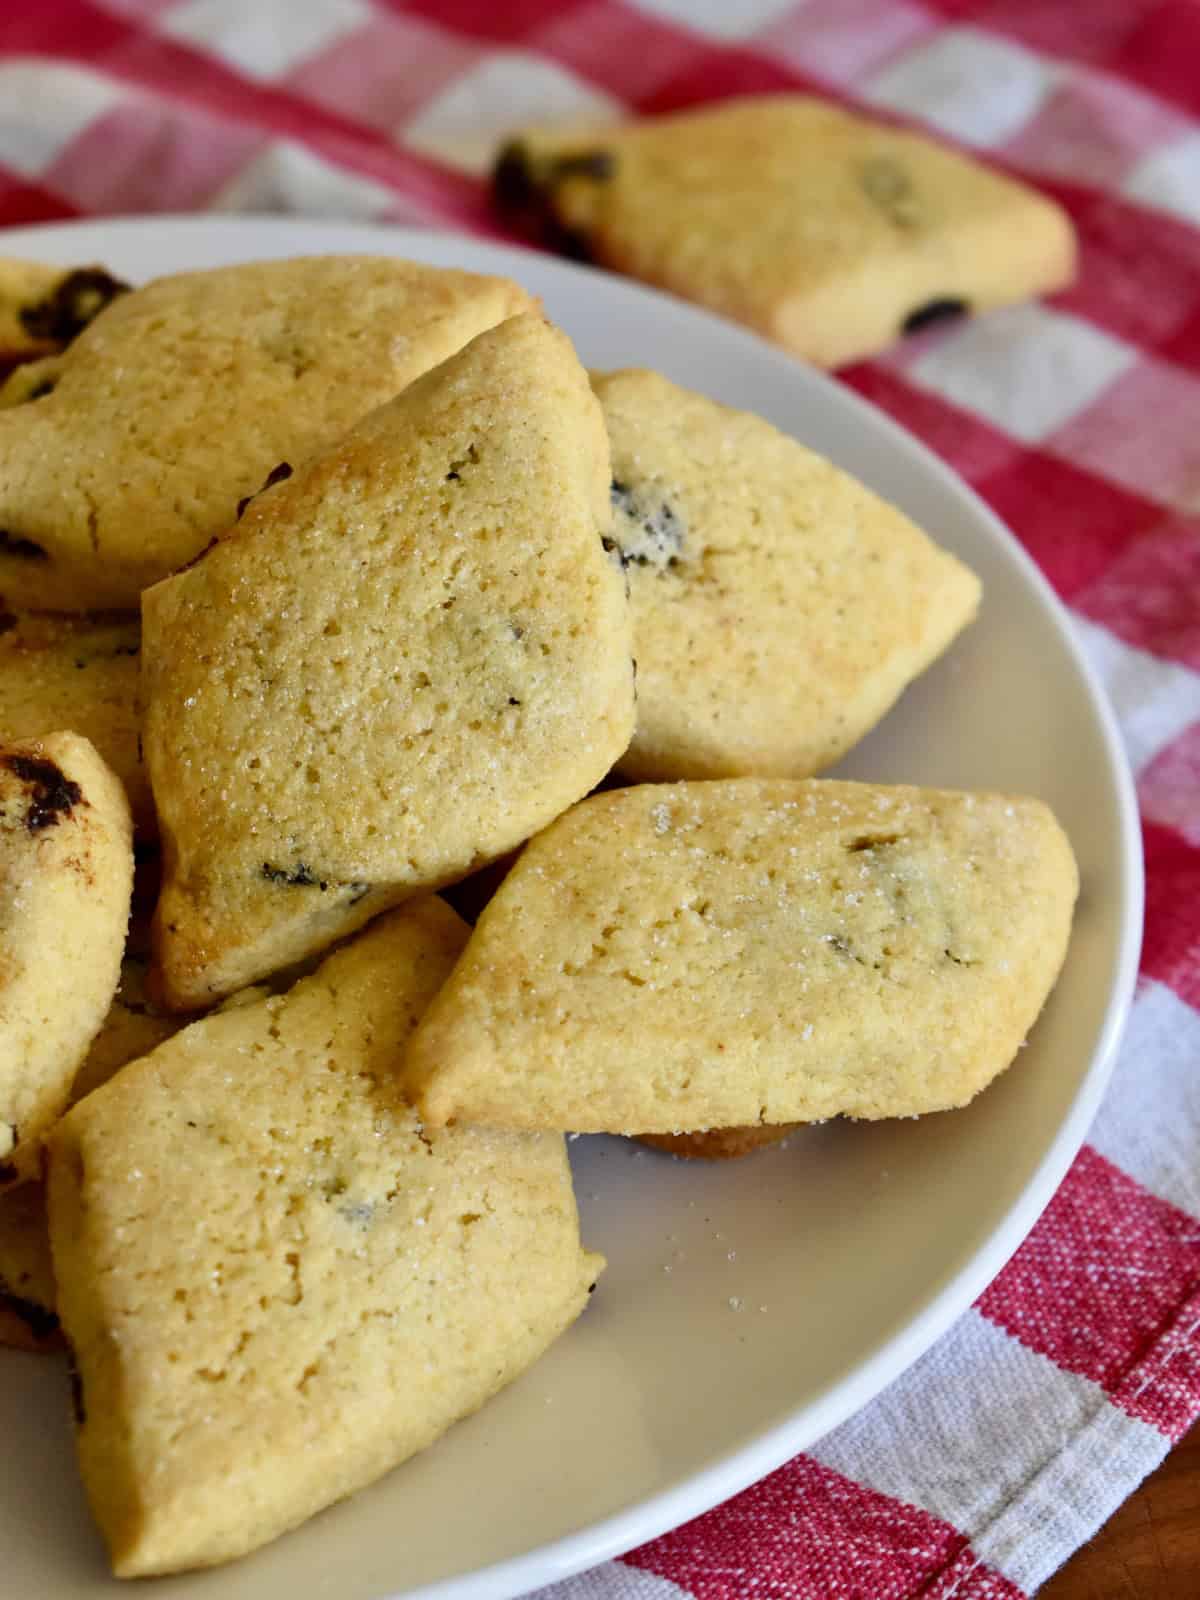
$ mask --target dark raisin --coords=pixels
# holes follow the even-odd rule
[[[33,791],[25,818],[25,826],[30,833],[35,833],[55,824],[83,799],[79,785],[67,778],[55,764],[45,759],[13,754],[3,757],[3,763],[21,782],[30,786]]]
[[[21,310],[20,321],[25,330],[34,338],[48,340],[60,345],[69,344],[112,300],[129,291],[129,285],[96,268],[86,268],[73,271],[65,275],[46,299]]]
[[[645,488],[636,489],[615,477],[610,484],[610,498],[615,514],[623,520],[618,524],[624,534],[621,544],[624,565],[653,566],[660,572],[678,566],[685,536],[684,524],[671,504],[656,494],[649,494]]]
[[[328,884],[317,879],[309,866],[302,861],[297,862],[296,867],[289,869],[264,861],[261,867],[261,876],[274,883],[296,887],[317,886],[323,892],[328,888]]]
[[[371,892],[373,886],[370,882],[353,880],[343,886],[350,896],[348,904],[352,906],[356,905]]]
[[[31,389],[25,397],[25,404],[45,397],[54,391],[55,385],[54,380],[46,379],[41,382]]]
[[[288,462],[284,461],[276,465],[269,473],[258,491],[242,498],[238,501],[235,520],[240,520],[252,500],[281,481],[285,481],[293,475],[293,469]]]
[[[520,214],[531,208],[536,208],[539,202],[539,193],[526,152],[518,142],[506,144],[501,150],[492,174],[492,192],[494,203],[501,212],[508,214]]]
[[[8,1311],[22,1322],[37,1340],[46,1340],[59,1329],[59,1318],[52,1310],[26,1298],[19,1296],[0,1286],[0,1308]]]
[[[941,322],[952,320],[965,315],[969,309],[967,301],[956,297],[945,297],[932,300],[912,312],[904,319],[901,330],[904,335],[911,334]]]
[[[0,554],[5,554],[33,561],[44,561],[48,559],[48,553],[42,546],[30,540],[13,534],[0,528]]]
[[[492,175],[493,203],[514,229],[547,249],[571,259],[587,263],[594,259],[589,238],[583,231],[566,225],[556,213],[551,192],[555,178],[562,173],[563,161],[549,165],[544,178],[540,179],[525,149],[517,142],[502,148]],[[597,154],[612,163],[606,152],[597,152],[592,156],[562,159],[568,163],[574,160],[585,160],[591,167]]]
[[[596,1282],[589,1285],[588,1292],[589,1296],[595,1293],[598,1286]]]

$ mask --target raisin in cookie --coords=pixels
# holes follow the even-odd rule
[[[461,949],[467,930],[444,903],[430,896],[378,921],[289,992],[197,1021],[70,1111],[52,1139],[49,1178],[50,1223],[62,1321],[81,1374],[78,1448],[86,1487],[119,1577],[212,1565],[257,1547],[390,1470],[479,1406],[528,1366],[579,1315],[603,1262],[582,1249],[563,1138],[462,1128],[429,1135],[403,1098],[396,1065],[409,1032]]]
[[[1074,274],[1075,240],[1067,213],[1040,193],[943,146],[807,96],[778,95],[739,100],[587,133],[530,129],[504,147],[495,169],[494,194],[503,213],[543,243],[655,284],[743,322],[819,365],[833,367],[882,349],[901,334],[944,317],[1013,302],[1066,286]]]
[[[827,781],[732,781],[626,788],[588,798],[530,843],[483,914],[464,955],[414,1037],[407,1064],[408,1082],[427,1121],[644,1134],[814,1120],[841,1114],[873,1119],[963,1106],[1011,1062],[1055,980],[1066,949],[1078,881],[1071,848],[1047,807],[1033,799]]]
[[[60,1343],[44,1184],[36,1178],[0,1195],[0,1343],[32,1350],[52,1349]],[[183,1025],[180,1019],[156,1011],[145,992],[145,962],[128,956],[122,963],[120,983],[108,1014],[71,1086],[72,1104],[111,1078],[123,1065],[149,1052]]]
[[[146,592],[143,605],[144,744],[163,839],[166,875],[155,926],[164,1000],[177,1009],[196,1008],[325,947],[406,896],[452,881],[510,850],[588,791],[626,748],[633,724],[632,635],[622,580],[603,548],[610,522],[608,449],[601,412],[566,336],[529,314],[503,323],[363,421],[328,453],[255,499],[236,530],[189,569]]]
[[[140,621],[136,615],[54,616],[0,614],[0,738],[33,739],[66,726],[86,737],[125,786],[139,839],[152,839],[156,833],[152,796],[139,749],[140,712],[139,695]]]
[[[633,612],[638,699],[635,735],[619,769],[637,782],[742,775],[805,777],[835,762],[885,714],[908,683],[932,662],[976,613],[981,588],[973,573],[935,545],[906,517],[844,472],[754,415],[729,409],[644,370],[593,376],[608,427],[613,465],[614,538],[626,571]]]
[[[133,869],[129,807],[120,783],[86,740],[70,733],[57,733],[35,742],[6,744],[0,751],[0,1187],[35,1175],[40,1167],[40,1135],[57,1119],[67,1102],[75,1075],[109,1008],[117,986],[129,912]]]
[[[33,360],[60,352],[116,297],[130,287],[97,266],[68,269],[55,265],[12,258],[0,258],[0,373],[10,364]]]
[[[478,333],[531,304],[526,293],[510,282],[387,258],[362,256],[280,260],[162,278],[117,300],[60,355],[14,374],[0,394],[0,590],[12,606],[46,610],[88,610],[136,606],[140,590],[188,561],[235,522],[239,506],[281,462],[296,466]]]

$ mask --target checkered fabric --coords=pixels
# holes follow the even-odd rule
[[[1054,299],[930,333],[842,376],[946,458],[1007,521],[1053,582],[1114,702],[1139,786],[1149,883],[1141,981],[1113,1087],[1080,1157],[1027,1242],[963,1320],[881,1397],[811,1450],[723,1506],[623,1558],[543,1592],[542,1600],[1008,1600],[1031,1594],[1093,1532],[1200,1413],[1200,4],[1185,0],[723,0],[412,0],[43,0],[0,15],[0,223],[190,208],[400,221],[495,232],[480,176],[497,135],[522,120],[675,108],[749,91],[809,89],[922,125],[1047,189],[1071,211],[1083,246],[1079,284]]]

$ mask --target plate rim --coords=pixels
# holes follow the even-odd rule
[[[962,1315],[1021,1245],[1051,1200],[1080,1148],[1107,1088],[1136,988],[1143,932],[1144,868],[1136,791],[1113,708],[1071,622],[1068,610],[1015,534],[955,470],[892,417],[832,376],[809,367],[744,327],[657,289],[492,236],[384,223],[276,214],[163,213],[143,216],[89,217],[0,229],[2,253],[33,254],[44,241],[67,240],[84,232],[225,234],[235,252],[239,235],[268,231],[295,236],[299,253],[339,250],[401,255],[406,247],[435,252],[440,244],[476,246],[484,254],[511,258],[513,266],[482,266],[474,270],[519,272],[522,259],[570,276],[605,279],[606,292],[665,302],[725,339],[733,337],[755,344],[759,358],[795,372],[888,435],[893,446],[934,482],[938,492],[965,506],[1007,550],[1039,597],[1081,682],[1105,755],[1120,840],[1114,875],[1122,908],[1113,979],[1092,1056],[1072,1101],[1027,1185],[971,1257],[865,1361],[746,1442],[642,1499],[551,1541],[473,1571],[381,1595],[378,1600],[509,1600],[602,1563],[681,1525],[748,1487],[811,1445],[875,1397],[925,1353]]]

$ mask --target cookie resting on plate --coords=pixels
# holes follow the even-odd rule
[[[905,333],[946,318],[1014,302],[1065,287],[1074,276],[1076,248],[1072,224],[1062,208],[1030,187],[917,133],[907,132],[801,94],[743,98],[657,118],[580,131],[530,129],[515,136],[500,153],[494,176],[495,198],[504,215],[545,245],[643,280],[738,320],[820,366],[835,367],[881,350]]]
[[[515,847],[592,789],[626,748],[633,728],[632,630],[621,575],[603,550],[610,523],[608,446],[599,406],[566,336],[531,314],[506,321],[364,420],[330,451],[253,500],[237,529],[190,568],[148,591],[143,600],[144,744],[164,846],[165,880],[154,927],[162,997],[174,1009],[196,1008],[332,944],[388,905],[459,878]]]
[[[106,1016],[117,987],[131,900],[133,865],[129,806],[120,783],[86,740],[72,733],[56,733],[41,740],[0,746],[0,1187],[38,1175],[41,1167],[41,1136],[65,1109],[78,1068]]]
[[[635,736],[618,766],[634,782],[754,775],[804,777],[834,763],[886,713],[909,682],[929,666],[977,612],[981,585],[972,572],[937,546],[904,515],[841,470],[755,415],[730,409],[650,371],[626,371],[592,377],[608,427],[613,467],[614,538],[627,574],[633,613],[638,697]]]
[[[1011,1062],[1055,981],[1066,950],[1078,880],[1070,844],[1046,806],[1028,798],[820,780],[735,780],[619,789],[590,797],[531,841],[482,915],[463,956],[414,1036],[406,1063],[407,1083],[428,1124],[462,1123],[585,1132],[684,1133],[763,1123],[808,1122],[841,1114],[870,1119],[927,1113],[965,1104]]]
[[[0,391],[0,590],[10,606],[46,611],[136,607],[140,590],[186,563],[235,522],[239,506],[281,461],[297,466],[338,438],[354,422],[484,330],[533,303],[509,280],[439,269],[388,257],[330,256],[253,263],[162,278],[115,300],[60,354],[17,370]]]
[[[71,1110],[53,1137],[49,1168],[49,1213],[61,1319],[79,1370],[77,1440],[85,1485],[119,1577],[211,1565],[250,1551],[375,1479],[428,1444],[521,1373],[580,1314],[603,1261],[582,1249],[563,1137],[461,1129],[428,1134],[403,1096],[396,1067],[407,1036],[461,948],[467,929],[444,903],[429,896],[379,920],[286,994],[239,1006],[192,1024]]]

